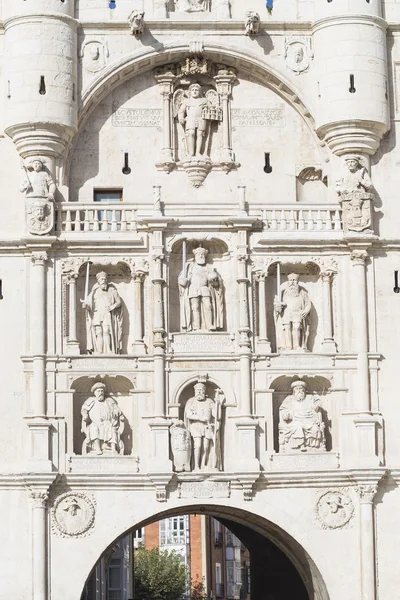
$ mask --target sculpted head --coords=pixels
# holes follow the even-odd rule
[[[200,382],[198,382],[194,387],[195,392],[195,396],[197,399],[201,401],[205,400],[206,396],[206,386],[204,383]]]
[[[46,217],[46,206],[44,202],[36,202],[33,206],[33,214],[35,218],[39,221],[44,221]]]
[[[357,171],[361,166],[360,158],[358,156],[354,155],[350,155],[346,157],[345,161],[347,168],[348,166],[349,171],[353,173]]]
[[[288,287],[292,289],[297,289],[299,286],[299,275],[294,273],[292,273],[288,275]]]
[[[108,277],[106,273],[104,272],[100,272],[96,275],[96,279],[99,286],[102,290],[107,290],[108,288]]]
[[[197,247],[193,252],[195,258],[195,262],[200,265],[202,265],[206,264],[206,259],[208,252],[208,250],[202,247]]]
[[[95,397],[98,401],[103,402],[105,399],[105,391],[106,387],[104,383],[99,382],[95,384],[94,384],[91,390]]]
[[[328,506],[330,511],[332,514],[336,514],[338,512],[340,508],[343,508],[343,506],[340,495],[335,493],[331,493],[326,496],[326,502]]]
[[[188,90],[190,97],[194,98],[198,98],[201,97],[202,93],[202,89],[199,83],[194,83],[190,85]]]
[[[31,165],[32,169],[36,172],[41,172],[39,171],[43,170],[44,165],[42,160],[38,159],[34,159],[31,163]]]
[[[306,386],[305,382],[301,381],[296,381],[292,383],[291,387],[293,392],[293,396],[299,401],[301,401],[305,399],[306,395]]]

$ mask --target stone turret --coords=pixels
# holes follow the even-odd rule
[[[318,92],[316,122],[318,134],[324,139],[335,154],[339,155],[354,152],[370,155],[375,153],[382,137],[389,127],[389,111],[387,81],[386,24],[381,12],[381,0],[318,0],[316,4],[316,14],[313,30],[313,44]]]
[[[37,155],[47,156],[54,170],[54,160],[60,155],[75,133],[77,128],[77,23],[74,18],[74,0],[15,0],[4,4],[5,45],[6,61],[6,132],[13,140],[22,158]]]

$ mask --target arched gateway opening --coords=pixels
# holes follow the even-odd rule
[[[207,504],[186,506],[159,513],[127,530],[102,552],[87,579],[80,600],[135,600],[135,584],[128,586],[130,591],[119,595],[107,585],[99,586],[99,573],[106,568],[108,572],[112,557],[117,555],[119,542],[126,540],[131,533],[132,543],[131,550],[134,554],[134,539],[142,536],[145,529],[174,517],[186,517],[189,524],[191,516],[204,517],[205,528],[203,540],[195,535],[191,537],[191,543],[201,545],[206,555],[203,559],[207,583],[201,596],[191,596],[188,589],[187,599],[194,597],[198,598],[228,600],[239,598],[241,600],[283,600],[295,598],[299,600],[329,600],[325,584],[315,564],[301,545],[291,536],[272,522],[244,510]],[[218,588],[215,571],[215,564],[210,563],[210,546],[218,542],[218,533],[219,525],[214,524],[219,524],[239,540],[240,552],[245,552],[248,560],[243,563],[248,568],[235,592],[226,583]],[[226,557],[230,558],[229,551],[225,547],[226,553],[223,559],[226,569]],[[159,545],[153,539],[145,546]],[[134,580],[132,561],[130,578]],[[192,582],[196,579],[193,570]],[[125,555],[125,569],[127,564]]]

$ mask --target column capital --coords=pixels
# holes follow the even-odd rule
[[[372,504],[374,500],[375,495],[378,489],[378,485],[358,485],[355,489],[359,497],[362,504]]]
[[[369,256],[368,252],[366,250],[358,249],[353,249],[351,253],[350,258],[353,263],[353,266],[358,266],[360,265],[365,266],[367,260],[368,260]]]
[[[148,273],[144,271],[138,270],[132,272],[132,280],[136,283],[142,283]]]
[[[31,255],[31,260],[34,266],[44,266],[48,259],[48,255],[47,252],[43,251],[33,251]]]
[[[322,271],[320,274],[320,276],[323,282],[328,283],[330,283],[333,279],[333,278],[336,273],[334,270],[327,270],[329,269]]]
[[[40,489],[30,489],[29,492],[29,497],[33,505],[33,508],[41,508],[45,509],[47,507],[47,503],[49,498],[49,492],[46,490]]]

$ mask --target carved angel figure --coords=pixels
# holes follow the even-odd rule
[[[174,95],[174,113],[179,125],[185,153],[188,157],[200,156],[204,154],[207,145],[206,143],[209,133],[210,121],[222,121],[222,110],[219,104],[219,96],[215,90],[208,90],[204,97],[201,85],[197,83],[192,83],[186,92],[179,88]]]
[[[211,4],[210,0],[177,0],[175,7],[177,11],[182,12],[205,12],[210,10],[210,6]]]

